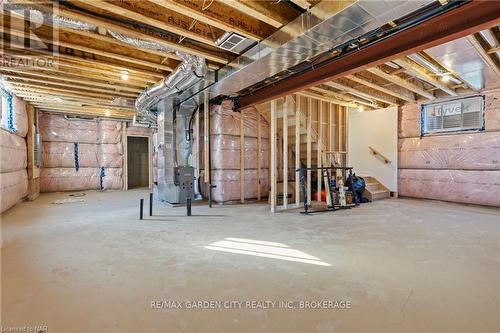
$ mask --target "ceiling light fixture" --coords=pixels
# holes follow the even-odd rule
[[[123,81],[127,81],[129,76],[128,75],[128,71],[121,71],[121,75],[120,76]]]
[[[448,75],[444,75],[441,77],[441,81],[446,83],[450,81],[451,77]]]

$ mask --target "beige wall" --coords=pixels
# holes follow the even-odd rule
[[[348,165],[353,167],[353,169],[359,176],[373,176],[391,191],[397,192],[397,171],[398,148],[397,141],[398,135],[397,131],[398,113],[397,107],[389,108],[366,112],[359,112],[352,108],[349,113],[349,127],[348,150],[349,161]],[[390,163],[385,163],[371,153],[369,147],[373,147],[391,161]]]

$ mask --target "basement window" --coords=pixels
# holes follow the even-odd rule
[[[442,102],[422,105],[421,117],[422,121],[421,132],[422,135],[428,135],[452,132],[476,130],[484,130],[484,96],[475,96]]]

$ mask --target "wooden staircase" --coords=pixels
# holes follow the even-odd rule
[[[362,196],[366,197],[370,202],[374,201],[389,198],[391,194],[389,190],[381,183],[375,178],[370,176],[361,176],[365,181],[366,186]]]

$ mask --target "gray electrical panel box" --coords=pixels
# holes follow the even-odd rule
[[[188,199],[194,200],[194,168],[190,166],[184,166],[180,167],[176,167],[174,170],[174,183],[179,189],[179,203],[183,204],[187,202],[187,198]]]

